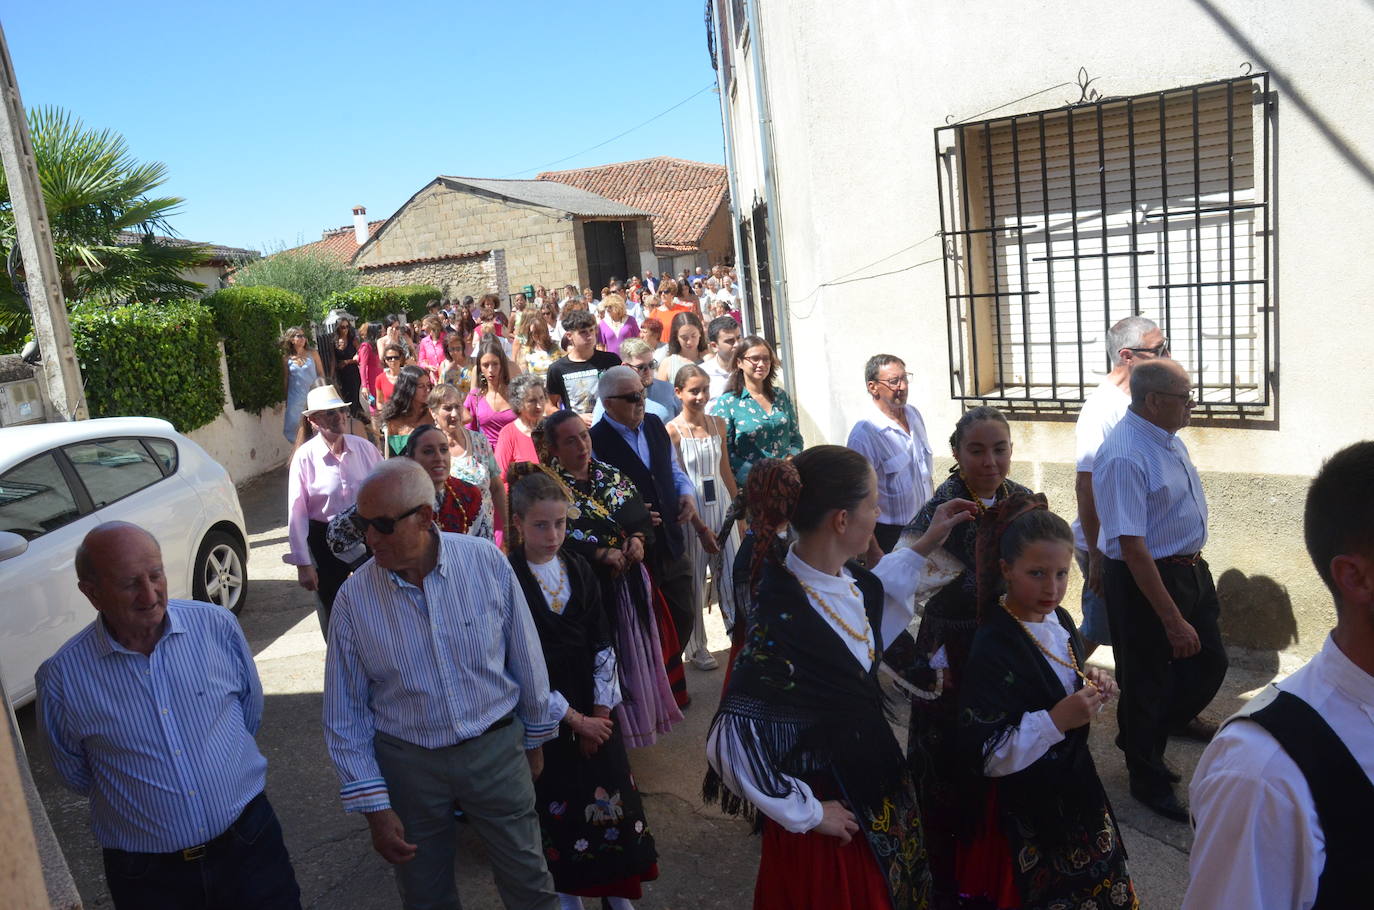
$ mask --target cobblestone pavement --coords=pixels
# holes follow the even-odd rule
[[[324,650],[311,596],[296,585],[294,568],[280,562],[286,547],[283,467],[239,490],[251,539],[249,600],[240,618],[255,656],[267,698],[259,742],[269,762],[267,791],[281,818],[306,907],[334,910],[367,910],[400,906],[389,867],[372,851],[364,820],[341,812],[337,799],[337,778],[327,757],[320,729]],[[688,667],[689,688],[694,698],[683,725],[655,746],[630,753],[660,853],[661,878],[646,887],[643,910],[739,910],[750,906],[758,846],[745,824],[702,805],[698,790],[705,768],[703,749],[707,728],[719,696],[721,670],[705,673]],[[1124,767],[1112,743],[1116,730],[1110,710],[1093,727],[1092,742],[1100,773],[1116,808],[1143,907],[1178,908],[1187,882],[1188,827],[1153,815],[1128,797]],[[42,797],[87,907],[111,907],[104,883],[99,850],[89,832],[86,800],[60,787],[45,757],[31,705],[18,712],[21,728]],[[468,828],[458,833],[460,891],[467,910],[501,907],[488,873],[481,843]],[[1270,680],[1272,673],[1232,669],[1222,693],[1207,714],[1219,720],[1239,706],[1243,697]],[[1198,744],[1174,741],[1169,758],[1187,776],[1202,752]],[[717,613],[710,616],[710,645],[723,663],[726,640]],[[1102,649],[1092,662],[1110,666],[1110,649]]]

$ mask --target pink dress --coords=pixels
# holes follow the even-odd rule
[[[371,409],[369,399],[376,399],[379,407],[382,403],[379,397],[378,379],[383,373],[383,366],[373,344],[365,343],[358,348],[358,361],[361,384],[363,404],[367,405]]]
[[[612,353],[619,354],[620,346],[625,339],[640,336],[640,331],[638,325],[633,317],[627,316],[618,331],[609,319],[603,319],[598,322],[598,340],[605,351]]]
[[[538,453],[531,437],[522,432],[517,422],[513,421],[501,429],[495,448],[495,456],[501,471],[502,478],[506,479],[509,466],[518,461],[539,462]]]
[[[501,411],[493,411],[487,401],[485,395],[480,389],[474,388],[469,394],[464,404],[474,419],[469,428],[480,430],[488,440],[495,450],[501,431],[517,418],[515,412],[508,408]]]
[[[442,339],[436,341],[427,335],[420,340],[418,345],[417,364],[428,370],[433,383],[438,384],[440,380],[440,370],[447,357]]]

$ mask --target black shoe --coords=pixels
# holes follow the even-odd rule
[[[1132,797],[1156,813],[1168,819],[1187,824],[1190,818],[1188,808],[1175,794],[1171,789],[1148,792],[1132,787],[1131,792]]]
[[[1199,716],[1198,715],[1180,727],[1176,728],[1170,732],[1171,736],[1192,740],[1203,743],[1209,743],[1215,736],[1218,730],[1218,725]]]

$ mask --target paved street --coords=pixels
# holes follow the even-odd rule
[[[399,904],[389,868],[372,850],[363,819],[342,813],[337,800],[337,778],[327,758],[319,725],[325,647],[313,610],[313,598],[296,585],[294,569],[280,562],[285,549],[284,468],[240,490],[252,543],[250,599],[240,618],[257,660],[266,695],[265,717],[259,741],[269,761],[268,792],[280,814],[306,907],[339,910],[394,907]],[[704,770],[703,743],[718,694],[721,672],[703,673],[687,669],[694,702],[682,727],[657,746],[630,753],[660,853],[661,879],[647,887],[644,909],[745,908],[750,905],[758,846],[745,824],[702,806],[698,791]],[[1116,808],[1131,859],[1131,869],[1145,908],[1172,908],[1180,905],[1187,878],[1188,827],[1156,817],[1129,799],[1119,754],[1112,745],[1116,727],[1108,710],[1091,733],[1098,766]],[[98,850],[89,832],[86,802],[58,786],[37,737],[32,706],[18,714],[42,797],[88,908],[109,907]],[[500,907],[486,869],[482,845],[466,827],[459,834],[461,892],[468,910]],[[1209,716],[1220,718],[1240,704],[1240,697],[1268,681],[1268,675],[1233,669]],[[1202,750],[1197,744],[1174,741],[1169,758],[1181,771],[1190,772]],[[712,647],[723,660],[725,637],[713,613]]]

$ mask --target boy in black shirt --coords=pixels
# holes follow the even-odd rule
[[[568,355],[556,361],[549,367],[546,384],[550,401],[556,406],[565,407],[579,414],[586,425],[590,427],[597,398],[597,385],[600,374],[609,368],[621,364],[619,355],[596,349],[596,321],[590,312],[581,309],[565,313],[561,321],[565,336],[569,340]]]

